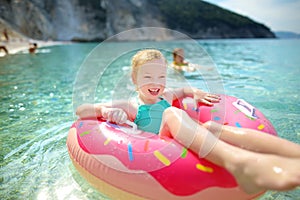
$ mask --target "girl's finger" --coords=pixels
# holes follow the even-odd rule
[[[116,119],[115,115],[116,117],[116,111],[114,110],[110,111],[109,110],[108,116],[108,120],[111,122],[115,122],[115,117]]]
[[[119,123],[122,124],[124,124],[125,123],[127,119],[127,115],[125,113],[121,113],[123,114],[121,115]]]
[[[120,119],[120,113],[122,113],[118,110],[115,110],[112,118],[115,123],[118,123]]]
[[[214,104],[209,101],[205,99],[203,99],[202,98],[201,103],[208,105],[210,105],[210,106]]]
[[[204,99],[208,101],[210,102],[215,103],[216,103],[220,101],[218,98],[208,97]]]
[[[102,112],[102,118],[103,116],[106,120],[108,118],[108,114],[107,110],[106,110]]]
[[[116,116],[115,120],[117,124],[122,124],[123,112],[122,111],[118,111]]]

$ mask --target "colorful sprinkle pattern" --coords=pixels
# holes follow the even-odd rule
[[[214,169],[213,171],[213,168],[205,166],[199,163],[196,165],[196,168],[202,171],[209,173],[213,173]]]
[[[170,160],[166,157],[160,152],[157,150],[155,150],[154,153],[155,157],[161,162],[165,165],[168,166],[171,164]]]
[[[261,131],[267,132],[273,135],[277,135],[274,128],[268,120],[262,120],[266,118],[259,110],[255,108],[255,118],[250,117],[237,108],[232,105],[238,101],[238,98],[227,96],[221,96],[221,102],[211,107],[202,106],[200,105],[196,111],[201,114],[197,115],[195,112],[195,108],[191,105],[184,102],[190,102],[191,100],[183,102],[183,108],[190,116],[198,119],[203,122],[211,120],[225,125],[233,126],[241,128],[248,128],[255,129]],[[226,112],[224,111],[226,107]],[[247,103],[247,105],[251,105]]]

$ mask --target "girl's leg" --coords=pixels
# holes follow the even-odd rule
[[[300,158],[300,145],[278,137],[258,131],[251,129],[243,128],[239,128],[230,126],[222,125],[212,121],[210,121],[203,124],[204,127],[206,128],[220,139],[226,142],[245,149],[257,152],[264,153],[274,154],[289,157],[296,157]]]
[[[179,142],[197,154],[201,157],[206,156],[205,158],[210,161],[225,168],[234,175],[241,188],[246,192],[253,193],[266,189],[277,190],[285,190],[292,189],[300,185],[300,158],[290,158],[273,155],[251,152],[231,145],[220,140],[205,128],[195,122],[182,110],[174,108],[169,108],[164,112],[160,135],[165,135],[168,133]]]

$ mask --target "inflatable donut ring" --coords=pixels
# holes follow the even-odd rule
[[[227,170],[212,163],[203,158],[200,158],[195,154],[187,149],[171,138],[162,138],[155,134],[140,131],[139,134],[130,134],[129,128],[123,128],[100,119],[77,120],[72,126],[69,132],[67,140],[67,145],[70,157],[75,167],[85,179],[102,193],[113,199],[153,199],[158,200],[163,199],[206,200],[217,199],[252,199],[262,194],[260,193],[250,195],[243,192],[239,187],[234,178]],[[191,100],[187,98],[175,101],[172,105],[184,110],[193,118],[201,122],[205,122],[211,120],[220,123],[232,126],[249,128],[262,131],[269,134],[277,135],[275,130],[271,123],[267,120],[261,112],[243,100],[228,96],[221,96],[221,101],[211,106],[198,105],[196,110]]]

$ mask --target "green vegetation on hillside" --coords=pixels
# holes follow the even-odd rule
[[[173,1],[165,0],[158,0],[152,2],[157,5],[162,13],[164,18],[163,19],[169,26],[170,28],[178,30],[185,30],[191,33],[197,33],[198,30],[205,28],[223,27],[236,28],[245,27],[250,28],[256,25],[262,25],[258,24],[246,17],[241,16],[232,12],[221,8],[203,1],[197,0],[171,0]]]

